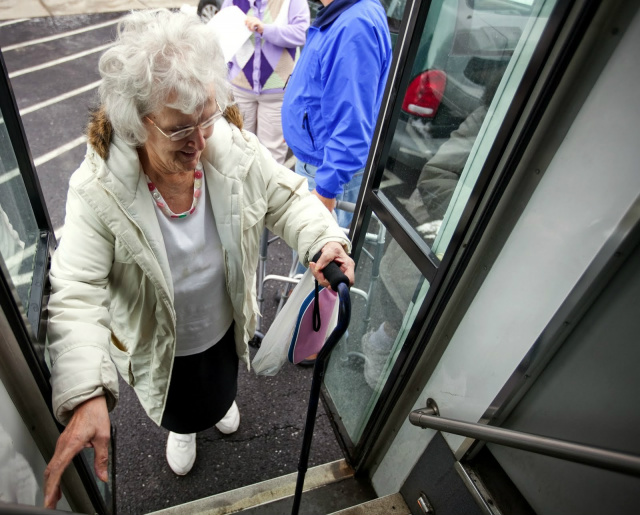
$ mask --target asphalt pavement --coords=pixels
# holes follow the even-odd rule
[[[71,0],[1,0],[0,5],[0,20],[13,20],[17,19],[56,16],[62,16],[111,12],[123,12],[128,10],[164,7],[165,8],[179,8],[184,5],[197,6],[199,0]]]
[[[130,388],[122,383],[120,403],[111,415],[116,434],[116,492],[118,513],[132,515],[147,513],[283,475],[295,472],[301,447],[312,369],[287,364],[276,377],[259,377],[244,368],[240,370],[237,402],[241,413],[241,425],[234,435],[222,435],[215,428],[197,435],[198,456],[192,472],[184,477],[175,476],[168,467],[164,456],[167,433],[148,419]],[[6,6],[12,3],[5,1],[0,4],[0,43],[50,216],[58,234],[63,234],[64,210],[68,180],[83,158],[86,148],[83,134],[89,108],[95,104],[98,80],[97,63],[100,55],[114,35],[116,21],[123,12],[94,12],[92,8],[111,6],[117,2],[84,2],[86,12],[72,15],[29,17],[17,14],[8,20]],[[313,466],[343,458],[324,410],[320,407],[308,466]],[[270,244],[267,274],[286,274],[291,260],[290,250],[281,240]],[[272,281],[265,288],[263,329],[267,330],[275,314],[280,284]],[[38,13],[39,6],[65,2],[37,2],[21,0],[14,3]],[[135,2],[119,2],[130,7]]]

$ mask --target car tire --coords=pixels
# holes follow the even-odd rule
[[[200,0],[199,5],[198,3],[197,13],[202,19],[206,23],[219,11],[222,4],[222,0]]]

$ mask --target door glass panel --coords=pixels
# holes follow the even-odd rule
[[[24,309],[28,310],[29,297],[35,260],[35,252],[39,231],[35,218],[17,162],[3,117],[0,121],[0,253],[10,274],[13,284],[16,288]]]
[[[453,235],[455,228],[470,197],[471,193],[504,120],[518,87],[529,64],[551,12],[557,2],[553,0],[537,3],[538,8],[535,15],[530,18],[503,74],[494,94],[491,104],[482,116],[483,118],[461,171],[460,177],[451,195],[432,249],[437,256],[442,257]],[[454,145],[454,133],[446,145]]]
[[[351,439],[354,443],[359,439],[380,394],[429,286],[415,266],[397,243],[389,235],[382,224],[372,217],[356,272],[356,283],[351,290],[352,308],[351,321],[348,333],[333,351],[325,377],[325,386]]]
[[[32,331],[25,340],[24,334],[15,333],[22,348],[30,346],[33,351],[24,353],[31,369],[35,370],[40,366],[47,387],[51,364],[44,345],[45,331],[40,331],[44,326],[39,323],[45,314],[46,291],[44,278],[48,270],[47,265],[50,249],[49,237],[53,236],[37,181],[31,183],[29,191],[22,174],[27,176],[35,170],[20,169],[17,157],[24,163],[28,155],[28,144],[23,139],[23,130],[15,128],[20,119],[7,76],[0,71],[0,88],[3,102],[0,111],[0,251],[2,267],[0,274],[15,287],[18,297],[14,299],[28,316]],[[94,451],[90,448],[82,450],[79,455],[80,461],[75,462],[77,471],[82,479],[91,478],[95,481],[95,488],[89,487],[89,482],[84,482],[88,495],[100,513],[110,514],[115,512],[115,501],[114,490],[115,480],[114,453],[115,439],[113,433],[108,450],[109,454],[108,483],[104,483],[94,474]],[[41,393],[45,399],[51,399],[51,390],[41,385]],[[14,130],[10,134],[4,118],[14,120]],[[39,226],[34,209],[40,213],[45,213]],[[5,70],[2,53],[0,52],[0,70]],[[34,455],[29,458],[41,461],[43,457]],[[69,506],[63,499],[62,507]],[[40,505],[42,492],[38,492]],[[42,471],[46,464],[41,463]],[[3,493],[0,487],[0,500]]]
[[[505,121],[537,47],[556,1],[503,0],[499,2],[455,0],[433,0],[420,37],[420,41],[397,126],[387,133],[391,139],[389,155],[385,158],[379,192],[409,224],[409,231],[415,231],[437,257],[442,258],[481,174],[490,175],[492,170],[485,170],[488,156],[505,127]],[[356,271],[356,283],[352,291],[352,317],[348,333],[332,354],[325,379],[326,391],[351,442],[358,446],[387,382],[396,380],[391,374],[404,348],[414,343],[405,341],[430,286],[412,260],[378,220],[373,211]],[[437,259],[435,274],[444,274]],[[358,230],[357,241],[363,240]]]
[[[397,39],[400,26],[404,12],[406,0],[381,0],[381,3],[387,14],[387,20],[390,31],[392,46],[395,46]]]
[[[380,189],[429,245],[437,256],[441,258],[476,181],[496,132],[487,130],[487,126],[500,127],[531,53],[539,41],[541,30],[555,1],[537,2],[535,7],[531,1],[469,2],[462,0],[433,1],[422,35],[384,172]],[[448,237],[440,235],[448,227]],[[508,82],[512,87],[503,87]]]

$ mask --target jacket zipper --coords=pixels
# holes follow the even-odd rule
[[[116,195],[108,188],[101,182],[99,181],[100,186],[112,197],[121,210],[130,221],[140,232],[148,249],[153,253],[151,246],[144,232],[135,220],[130,216],[128,212],[121,203]],[[175,331],[175,315],[171,305],[166,300],[163,295],[163,301],[168,308],[173,319],[174,329]]]
[[[305,110],[303,118],[302,129],[306,130],[311,140],[312,146],[313,149],[316,150],[315,142],[312,134],[309,122],[308,112]]]
[[[121,210],[134,226],[137,227],[141,234],[148,249],[153,253],[152,248],[144,232],[138,224],[133,219],[121,203],[116,195],[100,181],[98,181],[100,185],[114,200]],[[177,326],[175,308],[168,299],[167,292],[162,292],[165,294],[161,296],[161,300],[168,309],[170,315],[174,333],[177,337]],[[172,362],[167,380],[167,384],[170,383],[173,372],[173,359],[175,359],[175,355],[176,347],[174,338],[174,342],[172,354]],[[153,367],[155,359],[155,354],[152,352],[152,361],[151,366]],[[164,411],[164,405],[160,408]],[[146,274],[143,268],[143,274]]]

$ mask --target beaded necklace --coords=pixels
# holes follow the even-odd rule
[[[193,201],[190,209],[182,213],[178,214],[175,213],[170,209],[155,185],[145,173],[145,176],[149,190],[158,208],[169,218],[184,218],[193,213],[198,205],[201,196],[202,176],[203,178],[202,168],[202,164],[200,162],[194,171],[194,184]]]

